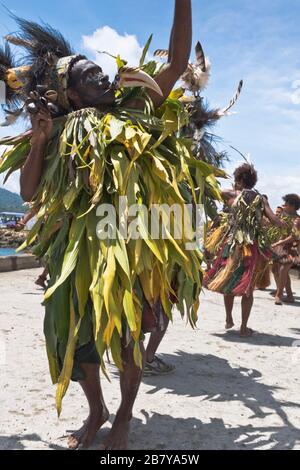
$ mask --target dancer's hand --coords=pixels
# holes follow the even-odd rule
[[[36,114],[31,115],[32,131],[32,136],[31,143],[33,144],[37,143],[42,144],[47,144],[51,136],[53,127],[53,123],[50,112],[45,109],[40,108]]]

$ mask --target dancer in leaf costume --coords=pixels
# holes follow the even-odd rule
[[[284,203],[280,219],[286,223],[284,229],[272,228],[268,231],[269,238],[273,244],[273,248],[277,256],[277,260],[274,261],[272,269],[277,288],[275,295],[275,305],[282,305],[283,301],[293,303],[294,299],[289,272],[293,264],[298,264],[297,246],[298,242],[297,233],[297,221],[299,218],[298,210],[300,209],[300,197],[296,194],[289,194],[283,197]],[[289,243],[286,243],[286,238],[290,236],[294,237]],[[285,299],[283,297],[284,288],[286,291],[287,295]]]
[[[294,219],[291,235],[284,239],[272,245],[273,250],[276,250],[279,259],[282,264],[288,264],[292,263],[294,265],[298,267],[300,266],[300,258],[299,254],[300,242],[300,216]]]
[[[232,313],[235,296],[242,296],[242,322],[240,332],[241,336],[246,337],[251,336],[253,332],[248,326],[248,322],[253,304],[253,291],[255,287],[258,274],[266,259],[271,259],[272,255],[270,244],[263,226],[263,216],[267,217],[272,223],[280,227],[284,225],[273,213],[266,199],[254,189],[257,181],[257,174],[253,166],[246,163],[234,171],[235,185],[234,190],[223,191],[223,197],[231,207],[227,225],[223,226],[219,233],[222,243],[212,267],[206,274],[204,281],[205,286],[209,289],[223,294],[226,312],[226,329],[231,329],[234,325]],[[209,239],[206,248],[213,245]]]
[[[147,226],[150,208],[154,204],[177,205],[194,204],[206,201],[209,195],[217,199],[221,197],[216,177],[224,174],[207,163],[196,159],[191,151],[192,141],[178,137],[182,128],[188,125],[190,115],[179,100],[184,91],[172,92],[172,88],[187,67],[191,43],[191,0],[176,0],[168,63],[163,69],[154,62],[144,64],[149,42],[144,50],[139,69],[131,69],[117,56],[119,73],[112,85],[98,65],[74,53],[64,38],[51,27],[17,19],[21,33],[5,38],[10,42],[24,49],[27,63],[17,68],[7,45],[1,52],[1,77],[6,81],[8,102],[6,125],[22,115],[31,114],[32,128],[21,136],[3,139],[0,143],[9,147],[1,158],[0,171],[9,175],[21,168],[21,194],[38,211],[36,223],[29,235],[25,246],[34,245],[34,254],[47,260],[50,278],[49,287],[45,295],[45,331],[47,352],[52,380],[57,384],[56,404],[59,412],[71,378],[80,382],[89,403],[90,413],[85,425],[69,439],[70,448],[89,448],[98,430],[108,419],[108,413],[101,390],[99,374],[100,362],[105,375],[104,354],[108,349],[120,372],[122,400],[110,433],[100,448],[107,449],[126,449],[132,410],[141,380],[144,360],[143,337],[143,306],[148,303],[158,319],[162,310],[171,319],[171,311],[174,301],[182,314],[186,314],[191,325],[196,323],[202,277],[200,249],[189,251],[185,245],[193,239],[191,219],[187,225],[188,233],[176,240],[165,226],[165,237],[157,240],[150,237]],[[134,203],[137,207],[139,238],[132,237],[136,227],[130,225],[129,237],[124,236],[120,226],[115,226],[108,221],[105,225],[97,208],[112,207],[121,220],[130,219],[129,209]],[[121,204],[121,197],[128,197],[125,206]]]

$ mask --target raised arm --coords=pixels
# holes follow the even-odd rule
[[[157,76],[155,79],[163,93],[163,97],[150,90],[149,94],[155,107],[159,107],[169,95],[177,81],[187,68],[191,51],[192,33],[192,13],[191,0],[175,0],[175,10],[174,21],[171,34],[169,50],[169,57],[168,62],[161,72]]]

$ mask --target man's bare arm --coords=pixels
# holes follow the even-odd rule
[[[229,190],[223,190],[221,194],[222,194],[222,197],[224,200],[226,202],[231,199],[235,199],[237,197],[237,193],[236,191],[232,189],[227,189]]]
[[[43,168],[44,157],[47,144],[52,131],[52,121],[49,113],[41,110],[38,114],[32,117],[32,130],[33,130],[31,142],[31,149],[26,161],[21,171],[20,184],[21,196],[25,202],[30,202],[34,196],[37,190],[41,180]]]
[[[264,201],[264,208],[265,216],[275,225],[282,228],[286,227],[286,223],[280,220],[275,214],[272,210],[268,203],[266,199]]]
[[[22,199],[27,202],[31,201],[39,185],[41,179],[42,173],[45,145],[41,142],[37,142],[32,144],[31,150],[23,167],[21,171],[20,181],[21,195]]]
[[[155,81],[158,83],[164,95],[162,96],[151,90],[146,90],[151,99],[155,107],[158,107],[167,99],[175,84],[186,70],[188,65],[191,50],[192,34],[192,13],[191,0],[175,0],[175,12],[173,25],[170,39],[168,63],[164,67],[160,73],[155,77]],[[137,100],[138,101],[132,101],[130,105],[133,108],[142,108],[144,104]]]

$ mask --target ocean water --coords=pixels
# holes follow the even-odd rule
[[[10,256],[17,255],[17,254],[15,250],[16,249],[6,248],[0,248],[0,256]]]

